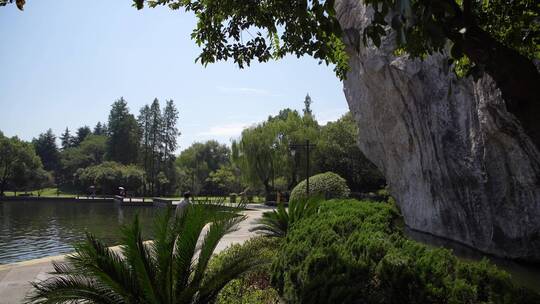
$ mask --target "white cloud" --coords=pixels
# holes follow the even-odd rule
[[[227,137],[239,136],[244,129],[250,126],[250,124],[248,123],[233,123],[231,124],[219,125],[211,127],[209,130],[199,133],[200,136],[206,136],[210,137],[213,136],[220,137],[224,137],[229,136]]]
[[[346,109],[337,109],[320,113],[318,119],[317,119],[320,125],[325,125],[329,122],[337,121],[340,118],[346,113],[347,113],[348,109],[344,108]]]

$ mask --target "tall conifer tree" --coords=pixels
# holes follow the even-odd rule
[[[150,106],[146,105],[140,109],[140,113],[138,117],[138,124],[140,129],[141,135],[141,151],[140,160],[145,173],[148,180],[152,175],[150,171],[150,160],[151,156],[150,149],[150,127],[151,123],[150,114]],[[146,187],[146,182],[144,188],[145,194],[147,190]]]
[[[73,141],[73,139],[67,126],[63,134],[62,132],[61,138],[60,136],[62,150],[65,150],[71,147],[72,147]]]
[[[176,108],[173,100],[169,100],[166,102],[166,106],[163,112],[163,134],[164,154],[165,162],[170,162],[173,158],[173,154],[177,147],[177,138],[180,134],[176,126],[178,120],[179,114]]]
[[[92,134],[90,127],[86,126],[84,126],[77,129],[76,135],[73,139],[73,146],[79,146],[86,138],[88,136]]]
[[[33,139],[32,143],[33,143],[36,153],[40,158],[43,164],[45,170],[50,171],[56,171],[59,166],[59,153],[58,148],[56,142],[56,136],[53,134],[52,129],[48,129],[45,133],[40,134],[37,139]]]
[[[137,162],[139,150],[139,135],[140,137],[139,127],[135,118],[129,111],[126,101],[122,97],[113,103],[109,116],[108,129],[109,137],[107,147],[107,158],[110,160],[119,162],[125,164],[132,164]]]
[[[158,174],[160,170],[161,162],[161,155],[163,147],[162,119],[161,111],[160,108],[159,101],[156,97],[151,105],[149,110],[150,122],[149,134],[150,156],[151,154],[150,163],[150,169],[151,173],[150,178],[150,185],[152,193],[154,193],[156,189],[156,179]]]

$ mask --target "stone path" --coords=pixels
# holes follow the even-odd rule
[[[0,303],[5,304],[16,304],[23,303],[25,297],[32,289],[30,282],[47,278],[47,273],[53,271],[51,261],[62,261],[65,256],[61,255],[4,265],[0,265]],[[256,235],[248,230],[254,225],[254,220],[260,217],[265,210],[269,209],[262,206],[248,206],[251,210],[244,212],[248,218],[240,224],[239,230],[225,236],[217,246],[216,253],[235,243],[241,243]]]

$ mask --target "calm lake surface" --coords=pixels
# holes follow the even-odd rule
[[[75,201],[28,201],[0,202],[0,264],[10,263],[68,253],[74,250],[72,245],[83,240],[86,231],[93,233],[109,245],[116,245],[120,239],[120,230],[122,225],[131,223],[137,213],[143,226],[143,231],[148,238],[151,234],[153,218],[157,211],[164,210],[160,208],[127,206],[121,207],[114,203],[103,203],[79,202]]]

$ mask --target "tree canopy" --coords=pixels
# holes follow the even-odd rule
[[[124,185],[129,190],[138,194],[167,195],[173,194],[178,188],[177,168],[174,163],[178,137],[180,133],[177,128],[179,114],[173,101],[169,99],[161,112],[158,98],[142,109],[138,120],[130,113],[126,100],[120,98],[112,104],[108,124],[97,123],[93,131],[87,125],[77,128],[74,136],[68,127],[60,136],[61,150],[57,146],[56,137],[51,129],[41,134],[30,143],[21,140],[15,137],[6,139],[0,132],[0,181],[4,189],[20,191],[43,186],[51,186],[55,180],[57,187],[63,191],[86,191],[87,187],[94,184],[104,194],[109,194],[116,190],[115,186]]]
[[[178,111],[173,100],[166,101],[165,107],[161,111],[160,102],[156,97],[150,105],[145,105],[141,108],[137,119],[138,127],[140,131],[140,161],[147,177],[150,192],[153,193],[161,188],[166,184],[170,185],[172,180],[176,179],[174,167],[174,163],[175,157],[174,152],[177,148],[177,139],[180,133],[176,127],[179,115]]]
[[[346,179],[348,184],[352,191],[358,192],[368,190],[376,190],[384,186],[385,182],[384,177],[372,162],[371,163],[361,151],[357,143],[359,136],[359,130],[350,112],[336,121],[327,123],[321,130],[321,134],[317,143],[317,147],[314,151],[316,155],[316,164],[320,172],[333,171]]]
[[[532,59],[540,59],[540,4],[535,0],[437,0],[433,1],[413,0],[365,0],[374,10],[372,22],[360,31],[356,29],[342,29],[337,19],[333,0],[322,1],[282,0],[253,1],[153,0],[133,0],[134,6],[141,10],[146,3],[149,7],[166,6],[174,10],[183,9],[194,13],[199,20],[191,36],[203,50],[197,59],[203,64],[231,59],[241,67],[248,66],[252,60],[264,62],[291,54],[298,57],[308,55],[328,64],[335,64],[335,71],[340,78],[344,78],[348,69],[348,54],[342,39],[347,37],[356,49],[372,44],[378,47],[384,37],[395,36],[395,51],[421,58],[434,53],[441,53],[448,56],[448,64],[467,75],[479,76],[485,72],[495,80],[507,104],[507,109],[519,119],[527,134],[540,148],[540,123],[537,118],[540,114],[540,73]],[[0,6],[15,2],[20,10],[25,5],[25,0],[0,0]]]
[[[119,162],[123,164],[128,164],[137,162],[138,158],[139,135],[140,133],[136,119],[129,111],[126,101],[122,97],[113,103],[111,111],[109,115],[108,129],[109,133],[109,142],[107,146],[107,155],[110,160]]]
[[[256,1],[150,0],[134,0],[135,7],[142,9],[145,3],[151,7],[165,5],[174,10],[182,8],[195,14],[199,20],[191,36],[202,49],[198,59],[202,64],[231,59],[241,67],[248,66],[253,59],[263,62],[290,54],[298,56],[308,55],[323,62],[335,64],[335,71],[340,78],[344,78],[348,69],[348,56],[342,39],[347,38],[357,50],[368,45],[380,46],[385,37],[395,36],[395,51],[419,58],[435,53],[448,55],[448,64],[467,75],[479,76],[485,72],[495,80],[506,102],[508,110],[518,118],[529,136],[540,148],[540,124],[537,118],[540,114],[540,73],[532,59],[540,59],[540,3],[535,0],[497,0],[491,1],[469,0],[439,0],[433,1],[411,0],[365,0],[375,10],[371,23],[360,31],[356,29],[342,29],[337,19],[333,0],[322,1],[280,0]]]
[[[32,144],[22,141],[16,137],[9,138],[4,136],[0,131],[0,196],[3,196],[5,190],[9,187],[14,190],[40,189],[41,185],[50,180],[50,176],[43,168],[41,160],[36,154]]]
[[[329,171],[337,173],[345,178],[349,187],[355,192],[361,192],[377,190],[383,186],[385,182],[384,178],[374,165],[363,154],[358,147],[357,142],[359,131],[350,112],[335,122],[330,122],[323,126],[319,125],[312,113],[304,109],[303,117],[296,110],[284,109],[274,116],[270,116],[267,120],[243,131],[240,140],[232,143],[232,160],[241,170],[244,180],[254,188],[262,185],[267,193],[278,190],[283,191],[292,189],[301,180],[306,178],[308,161],[306,150],[301,148],[292,153],[290,148],[295,144],[304,144],[308,139],[313,146],[309,161],[310,165],[309,175]]]
[[[196,142],[182,152],[176,160],[176,166],[191,183],[189,188],[196,193],[203,191],[213,191],[208,187],[212,186],[206,182],[212,172],[219,170],[222,166],[226,166],[229,164],[230,150],[226,145],[221,144],[214,140],[210,140],[203,143]]]
[[[33,139],[32,143],[37,154],[41,159],[44,169],[48,171],[53,171],[58,169],[59,163],[59,157],[60,157],[58,149],[56,142],[56,137],[50,128],[44,133],[40,134],[37,139]]]

